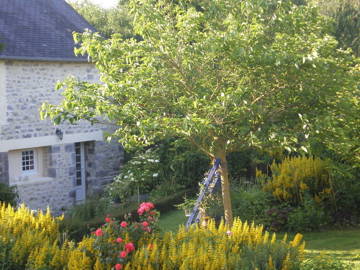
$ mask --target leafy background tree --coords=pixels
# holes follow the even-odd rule
[[[351,54],[337,49],[338,43],[330,34],[330,23],[313,7],[304,5],[296,6],[287,1],[214,1],[203,1],[200,10],[187,1],[129,1],[134,19],[134,30],[143,40],[129,39],[125,40],[115,34],[108,41],[88,32],[75,38],[82,44],[77,53],[89,55],[101,73],[102,84],[91,84],[70,78],[58,85],[66,99],[59,105],[44,104],[42,117],[51,117],[55,123],[68,120],[72,122],[84,119],[95,122],[108,121],[121,127],[113,133],[124,146],[129,148],[140,145],[150,145],[161,138],[176,137],[184,138],[212,158],[221,158],[222,191],[226,222],[232,223],[232,216],[227,159],[228,153],[249,148],[261,149],[282,148],[291,151],[309,151],[306,147],[317,134],[326,134],[329,112],[335,113],[347,106],[343,113],[353,113],[357,104],[352,98],[357,95],[356,61]]]
[[[106,9],[92,3],[88,0],[81,0],[83,1],[71,2],[71,4],[76,11],[80,14],[92,25],[101,33],[103,37],[108,38],[115,33],[121,34],[124,38],[128,38],[133,36],[132,22],[133,18],[130,14],[128,7],[128,0],[119,0],[117,6],[111,9]]]
[[[352,48],[353,52],[358,56],[360,56],[360,2],[357,0],[309,0],[309,4],[310,3],[318,5],[321,13],[334,19],[334,28],[333,32],[338,41],[340,46],[344,48]]]

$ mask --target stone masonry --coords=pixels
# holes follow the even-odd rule
[[[45,62],[23,61],[1,61],[5,68],[6,108],[1,108],[6,110],[6,121],[4,125],[0,126],[0,141],[13,139],[30,138],[53,135],[56,129],[52,123],[48,120],[44,121],[40,121],[39,109],[42,103],[47,102],[54,104],[59,103],[62,97],[60,92],[54,90],[56,82],[63,80],[70,75],[75,75],[78,79],[86,81],[96,81],[99,77],[96,69],[93,65],[86,63],[69,63]],[[93,126],[86,122],[82,122],[72,126],[64,124],[57,127],[65,131],[65,135],[79,132],[91,132],[99,130],[99,126]]]
[[[7,152],[4,152],[0,153],[0,183],[8,184],[9,182],[8,165],[8,156]]]
[[[61,81],[70,75],[75,75],[78,79],[93,82],[97,81],[99,76],[95,67],[88,63],[78,62],[51,62],[7,60],[0,60],[0,105],[5,106],[0,116],[4,116],[0,121],[0,148],[5,147],[10,141],[14,142],[24,140],[37,142],[44,153],[46,171],[41,179],[16,183],[20,199],[32,209],[44,209],[49,206],[56,213],[60,213],[75,203],[75,188],[76,182],[75,169],[75,145],[78,141],[65,141],[58,140],[56,144],[39,145],[48,138],[56,138],[55,131],[58,127],[64,134],[64,138],[70,134],[90,134],[104,131],[108,127],[97,125],[92,125],[84,121],[76,125],[62,124],[55,127],[49,120],[41,121],[39,115],[39,109],[42,103],[47,102],[54,104],[60,103],[62,97],[60,92],[55,92],[54,88],[57,81]],[[86,195],[91,195],[102,190],[105,184],[109,183],[119,172],[123,156],[123,150],[120,144],[114,142],[110,144],[96,139],[81,140],[84,145],[85,151]],[[13,184],[9,179],[9,153],[0,151],[0,183]],[[17,148],[12,148],[7,151],[22,150]]]

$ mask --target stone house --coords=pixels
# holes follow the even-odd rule
[[[118,143],[105,143],[102,136],[107,127],[82,122],[75,125],[63,124],[55,126],[49,121],[40,121],[39,108],[43,102],[58,103],[62,98],[59,92],[53,91],[56,82],[72,75],[82,80],[97,81],[99,76],[95,66],[88,62],[86,57],[75,57],[73,50],[74,46],[72,31],[83,32],[86,28],[95,30],[63,0],[0,0],[0,43],[2,47],[0,51],[0,182],[17,186],[20,200],[33,209],[43,209],[49,206],[56,214],[78,202],[84,201],[87,196],[102,189],[119,172],[123,151]]]

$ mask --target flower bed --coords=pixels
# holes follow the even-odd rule
[[[285,239],[278,241],[275,236],[263,231],[263,227],[248,224],[236,219],[231,228],[222,223],[217,227],[211,220],[206,227],[193,226],[187,230],[181,226],[177,233],[165,233],[161,236],[157,231],[157,222],[159,215],[152,203],[142,203],[137,211],[138,217],[129,216],[124,220],[119,221],[109,216],[105,217],[105,222],[90,235],[85,237],[78,243],[65,240],[61,240],[61,233],[58,228],[58,219],[51,217],[50,212],[34,214],[23,206],[16,210],[9,206],[0,205],[0,269],[7,269],[98,269],[191,269],[299,269],[303,254],[304,245],[301,241],[301,235],[297,235],[294,240],[289,242]]]

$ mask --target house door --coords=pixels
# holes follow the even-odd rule
[[[76,181],[75,194],[75,198],[76,202],[80,202],[85,200],[86,198],[86,185],[85,164],[85,156],[84,143],[75,143],[75,151],[76,171]]]

